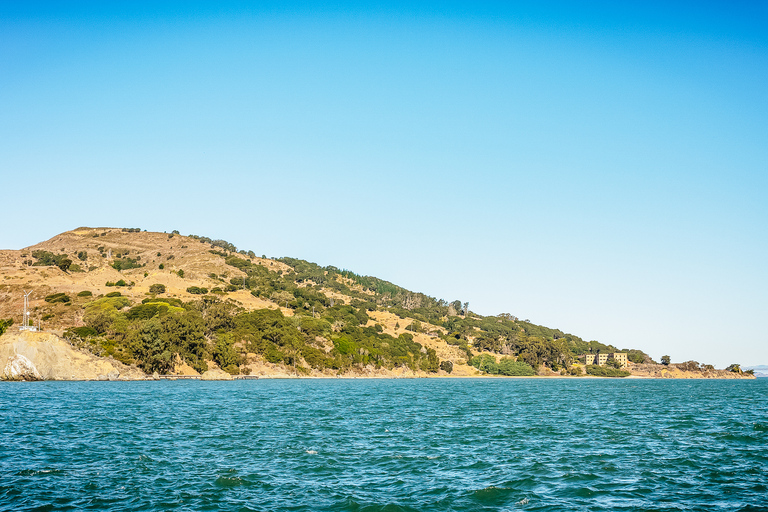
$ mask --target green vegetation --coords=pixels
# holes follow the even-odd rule
[[[667,366],[670,364],[671,360],[669,355],[663,355],[660,360],[662,365],[666,365]]]
[[[176,353],[199,371],[205,371],[205,359],[214,359],[226,372],[238,373],[247,353],[261,354],[268,362],[296,368],[297,372],[307,373],[309,369],[343,371],[366,366],[391,369],[402,367],[434,373],[440,368],[452,370],[452,365],[442,365],[434,350],[415,342],[409,332],[396,337],[385,334],[373,327],[363,327],[368,320],[365,306],[339,305],[325,308],[319,318],[299,314],[287,318],[278,310],[244,311],[233,303],[210,297],[187,303],[174,299],[145,299],[142,304],[132,305],[126,297],[104,297],[88,304],[84,315],[89,341],[81,340],[84,347],[113,356],[125,362],[135,362],[146,371],[171,372]],[[85,331],[72,331],[72,335],[84,338]]]
[[[7,329],[13,324],[13,319],[0,319],[0,335],[4,334]]]
[[[38,260],[32,266],[58,266],[62,271],[67,272],[72,264],[72,260],[68,258],[68,256],[64,254],[57,254],[42,250],[37,250],[32,252],[32,257]]]
[[[586,373],[589,375],[604,377],[626,377],[630,375],[630,372],[625,370],[605,366],[591,365],[586,366]]]
[[[71,298],[64,293],[55,293],[57,294],[52,294],[45,297],[44,300],[49,303],[67,303],[71,302]]]
[[[417,342],[424,333],[457,348],[469,364],[487,374],[531,376],[542,366],[561,373],[582,374],[581,368],[572,366],[573,360],[586,353],[616,352],[620,349],[523,320],[507,313],[486,317],[470,312],[468,303],[460,300],[447,301],[411,291],[381,279],[330,266],[325,267],[297,258],[279,258],[278,263],[256,259],[255,252],[242,250],[227,241],[189,235],[211,248],[209,252],[222,258],[234,271],[209,273],[214,289],[191,285],[185,290],[196,297],[188,302],[165,297],[166,285],[155,283],[148,288],[151,296],[137,304],[115,292],[87,303],[83,317],[86,327],[68,330],[71,340],[96,353],[111,355],[124,362],[135,363],[148,372],[171,372],[177,355],[200,372],[206,370],[206,360],[212,360],[229,373],[238,374],[254,353],[269,362],[306,374],[312,370],[342,372],[368,367],[389,369],[402,368],[430,373],[454,371],[452,361],[441,361],[434,350]],[[226,293],[242,289],[293,311],[288,318],[278,310],[246,311],[236,302],[225,299]],[[120,271],[144,266],[139,256],[129,257],[130,249],[113,249],[112,267]],[[385,311],[397,317],[395,335],[386,334],[383,325],[371,323],[372,313]],[[35,250],[36,265],[63,263],[67,256]],[[629,372],[608,366],[586,368],[589,375],[622,376]],[[629,360],[635,363],[651,362],[650,357],[639,349],[626,350]],[[171,272],[184,279],[186,269],[178,268]],[[133,286],[122,279],[107,286]],[[79,251],[76,258],[87,261],[87,252]],[[139,232],[139,228],[123,228],[124,232]],[[101,246],[98,252],[105,258],[107,249]],[[69,303],[59,296],[50,301]],[[165,261],[175,258],[170,253]]]
[[[110,264],[114,269],[119,271],[142,267],[142,264],[138,262],[138,259],[136,259],[125,257],[127,258],[117,258]]]
[[[483,354],[478,356],[473,357],[469,362],[472,366],[485,373],[497,375],[514,376],[531,376],[535,375],[535,371],[533,367],[527,363],[522,361],[517,361],[508,357],[503,357],[498,363],[495,357],[489,354]]]

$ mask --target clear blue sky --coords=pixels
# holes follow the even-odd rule
[[[656,359],[668,353],[674,361],[693,359],[718,365],[768,363],[768,7],[751,2],[640,2],[415,3],[227,2],[217,4],[130,2],[126,4],[0,2],[0,174],[2,194],[0,248],[19,249],[81,225],[127,227],[207,235],[271,256],[293,256],[373,275],[436,297],[469,301],[471,309],[484,315],[506,312],[589,339],[646,350]]]

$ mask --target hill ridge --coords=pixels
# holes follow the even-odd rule
[[[32,319],[44,329],[54,331],[96,354],[111,356],[127,364],[136,364],[146,372],[173,372],[182,364],[201,372],[216,365],[231,373],[281,372],[302,375],[367,374],[408,371],[416,375],[472,375],[483,372],[506,374],[572,374],[584,372],[576,357],[590,351],[618,351],[615,347],[521,320],[509,314],[486,317],[468,311],[467,303],[446,301],[406,289],[388,281],[291,257],[266,258],[222,240],[193,235],[141,231],[137,228],[79,227],[23,249],[0,251],[0,316],[21,323],[21,291],[31,289]],[[653,362],[640,350],[628,350],[635,363]]]

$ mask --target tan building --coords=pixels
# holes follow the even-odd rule
[[[620,364],[622,368],[626,368],[628,363],[628,357],[627,353],[615,353],[611,354],[612,359],[616,361]]]
[[[597,354],[585,354],[585,365],[597,365],[602,366],[606,365],[609,360],[615,360],[620,364],[622,368],[626,368],[628,360],[627,353],[602,353],[598,352]]]

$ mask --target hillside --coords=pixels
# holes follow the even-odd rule
[[[410,291],[383,280],[292,258],[271,259],[237,248],[224,240],[127,229],[82,227],[21,250],[0,250],[0,318],[22,323],[23,292],[30,292],[30,321],[44,330],[65,337],[73,347],[138,367],[146,373],[195,373],[220,368],[231,374],[332,376],[339,375],[382,376],[452,375],[467,376],[485,372],[506,375],[582,374],[582,367],[574,364],[579,355],[591,351],[616,351],[617,348],[521,320],[508,313],[488,318],[472,313],[462,301],[449,302]],[[654,364],[641,350],[628,350],[632,363]]]

